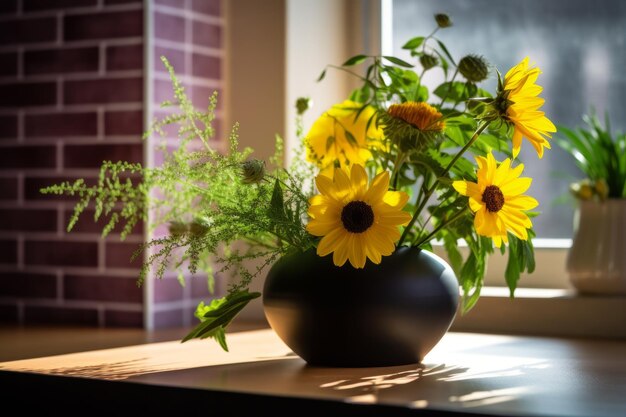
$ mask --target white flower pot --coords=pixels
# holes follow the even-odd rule
[[[567,263],[567,269],[572,285],[582,294],[621,294],[626,295],[626,199],[611,199],[604,202],[580,201],[574,220],[574,237],[572,246],[568,254]]]

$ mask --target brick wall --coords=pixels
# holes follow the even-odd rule
[[[204,110],[207,108],[211,94],[217,90],[220,95],[223,88],[222,77],[223,49],[223,21],[219,0],[156,0],[151,12],[153,16],[152,52],[153,58],[152,68],[153,74],[152,88],[153,94],[152,115],[162,117],[167,114],[158,106],[162,101],[173,99],[172,89],[168,75],[160,59],[161,56],[166,56],[185,86],[186,91],[196,106]],[[205,276],[187,277],[187,285],[181,287],[174,275],[169,275],[160,281],[153,281],[153,286],[151,308],[153,312],[153,326],[158,327],[195,324],[193,313],[199,301],[210,297]],[[217,133],[213,144],[218,148],[222,142],[217,139],[222,137],[220,123],[222,118],[223,98],[221,94],[218,98],[217,118],[214,123]],[[161,141],[165,141],[171,149],[176,146],[175,129],[168,129],[168,137],[155,139],[155,145]],[[154,151],[154,161],[158,164],[162,159],[161,151]],[[224,289],[218,283],[217,293]]]
[[[25,324],[62,323],[107,326],[142,326],[144,310],[153,302],[162,305],[154,310],[156,326],[189,322],[190,302],[205,291],[196,283],[183,289],[168,282],[155,286],[154,299],[143,300],[143,289],[137,288],[138,262],[130,264],[130,255],[143,240],[143,229],[139,225],[123,243],[115,233],[105,240],[100,239],[101,223],[96,225],[87,212],[70,234],[64,231],[74,203],[72,198],[40,195],[39,190],[43,186],[81,177],[94,182],[102,160],[126,160],[137,162],[148,160],[141,137],[145,112],[152,108],[145,101],[150,95],[144,88],[146,69],[143,61],[144,47],[154,48],[155,55],[164,54],[170,58],[200,104],[210,89],[220,87],[221,39],[222,24],[219,1],[188,0],[172,1],[155,0],[148,4],[154,14],[154,34],[144,40],[144,3],[140,0],[0,0],[0,320]],[[145,64],[154,66],[153,97],[160,99],[167,84],[160,66],[155,63]]]

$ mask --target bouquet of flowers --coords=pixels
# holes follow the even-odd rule
[[[205,113],[194,108],[166,58],[176,100],[163,105],[174,110],[170,115],[153,123],[146,136],[162,133],[165,125],[176,124],[181,142],[176,150],[166,151],[163,165],[153,168],[122,162],[104,162],[98,184],[89,187],[82,181],[61,184],[42,190],[48,193],[67,193],[80,196],[68,230],[88,204],[96,204],[95,217],[111,216],[103,235],[121,225],[123,238],[138,221],[149,221],[151,227],[166,224],[169,232],[144,244],[135,254],[147,253],[139,282],[151,271],[159,278],[169,269],[206,270],[211,288],[214,276],[227,272],[237,278],[224,297],[198,306],[199,325],[184,339],[213,337],[226,349],[224,329],[247,303],[261,294],[248,291],[250,282],[286,253],[315,249],[320,257],[330,256],[337,267],[363,268],[367,263],[380,264],[401,245],[432,249],[433,241],[443,245],[462,289],[465,312],[478,301],[489,254],[496,248],[509,255],[505,278],[512,295],[521,272],[534,270],[531,217],[538,202],[526,194],[532,178],[522,177],[524,166],[516,160],[525,137],[541,157],[555,128],[542,111],[541,87],[536,84],[540,71],[525,58],[502,76],[480,55],[468,55],[456,61],[436,34],[453,24],[446,14],[435,15],[436,27],[430,35],[409,40],[402,48],[410,52],[411,63],[393,56],[354,56],[335,69],[352,73],[362,84],[348,99],[327,109],[305,134],[301,116],[310,104],[306,98],[298,100],[298,138],[302,146],[291,166],[283,168],[283,142],[277,138],[275,156],[267,162],[252,158],[252,149],[239,149],[236,124],[230,135],[228,152],[222,153],[211,146],[216,95]],[[430,92],[424,82],[435,71],[443,73],[445,81]],[[478,86],[490,74],[499,78],[494,95]],[[465,257],[458,249],[458,241],[465,241],[469,250]]]

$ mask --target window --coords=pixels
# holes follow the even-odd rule
[[[401,47],[405,41],[415,36],[426,35],[434,28],[434,13],[444,12],[450,15],[454,24],[452,28],[439,31],[437,35],[448,47],[456,58],[471,53],[479,53],[503,72],[528,55],[543,70],[538,83],[543,86],[546,103],[543,108],[550,119],[557,125],[572,127],[582,124],[581,115],[594,106],[601,117],[606,110],[611,118],[613,129],[623,131],[626,126],[626,102],[622,99],[626,89],[626,53],[626,3],[621,0],[600,0],[593,2],[585,0],[527,0],[522,2],[489,0],[393,0],[392,9],[391,41],[393,54],[402,58],[411,59]],[[556,239],[571,239],[574,207],[573,202],[558,202],[568,197],[568,186],[571,181],[581,177],[570,156],[555,145],[540,162],[527,142],[519,156],[527,167],[525,171],[535,182],[528,193],[540,201],[541,215],[533,221],[539,238]],[[436,86],[442,81],[443,75],[435,72],[426,74],[424,81],[428,86]],[[490,91],[495,91],[496,79],[492,78],[482,85]]]

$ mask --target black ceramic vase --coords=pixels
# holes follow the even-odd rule
[[[311,365],[339,367],[364,367],[400,365],[420,362],[448,330],[457,310],[459,295],[458,283],[450,266],[435,254],[416,248],[401,247],[376,266],[368,261],[364,269],[355,269],[347,263],[342,267],[336,267],[332,261],[332,256],[320,257],[312,250],[287,255],[276,262],[268,273],[263,292],[264,311],[271,326],[281,339],[297,354]]]

